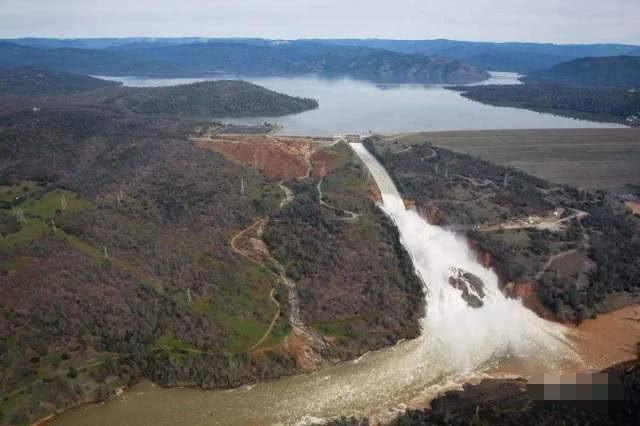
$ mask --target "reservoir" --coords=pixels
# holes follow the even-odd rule
[[[283,126],[281,133],[291,135],[329,136],[338,133],[364,133],[369,132],[390,133],[425,131],[513,129],[622,127],[615,124],[593,122],[514,108],[489,106],[466,99],[457,92],[449,90],[442,85],[380,84],[346,78],[338,79],[328,79],[311,76],[301,77],[271,77],[263,78],[247,77],[248,81],[288,95],[312,98],[319,101],[319,109],[282,117],[267,117],[239,118],[214,117],[221,121],[240,124],[253,124],[267,121]],[[179,78],[161,79],[134,77],[99,77],[123,82],[126,86],[141,87],[175,85],[210,80],[206,78],[194,79]],[[513,73],[493,72],[493,77],[481,84],[519,84],[518,75]]]

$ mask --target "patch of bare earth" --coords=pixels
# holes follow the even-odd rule
[[[192,138],[192,142],[199,148],[214,150],[230,160],[244,165],[253,167],[260,170],[267,176],[279,179],[298,178],[308,176],[310,169],[310,160],[313,149],[313,140],[306,138],[282,137],[270,136],[222,135],[215,135],[210,138]]]
[[[264,219],[257,219],[252,225],[234,236],[231,241],[231,246],[235,251],[259,264],[264,266],[265,262],[269,258],[269,253],[267,247],[262,239],[262,235],[265,223]]]
[[[319,149],[314,152],[311,156],[311,160],[313,163],[313,173],[314,177],[324,177],[337,167],[339,166],[340,160],[340,156],[336,153],[328,149]]]
[[[502,292],[509,297],[515,298],[521,300],[523,305],[534,312],[540,317],[550,321],[557,321],[557,318],[555,314],[541,303],[535,291],[534,285],[530,282],[515,283],[511,282],[505,285]]]
[[[640,202],[636,201],[630,201],[626,202],[627,207],[631,210],[633,214],[640,215]]]
[[[282,350],[293,357],[296,361],[298,365],[302,370],[307,372],[316,370],[319,366],[322,360],[317,350],[314,349],[315,345],[314,340],[309,336],[296,327],[294,327],[289,335],[287,336],[282,344]]]
[[[488,375],[494,377],[503,377],[516,376],[528,378],[546,373],[570,373],[590,371],[600,371],[614,364],[638,358],[638,342],[640,342],[640,305],[633,305],[612,312],[601,314],[596,318],[583,321],[579,326],[567,325],[568,337],[579,359],[573,362],[567,362],[551,371],[544,361],[520,358],[514,358],[504,361],[497,367],[487,371]]]

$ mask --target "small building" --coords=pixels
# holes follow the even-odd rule
[[[345,140],[349,143],[360,142],[361,140],[361,135],[349,134],[345,136]]]

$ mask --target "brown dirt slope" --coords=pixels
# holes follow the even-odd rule
[[[199,147],[216,151],[228,159],[238,163],[259,169],[267,176],[279,179],[300,178],[308,175],[310,168],[310,158],[312,151],[312,141],[304,138],[293,138],[266,136],[255,136],[232,135],[228,136],[214,136],[210,138],[193,138],[193,142]]]

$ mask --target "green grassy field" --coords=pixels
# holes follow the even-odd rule
[[[533,175],[555,182],[583,188],[617,191],[623,190],[627,184],[640,185],[640,129],[545,129],[537,130],[459,131],[419,133],[403,135],[398,138],[399,150],[403,146],[427,141],[437,146],[472,155],[502,165],[515,167]]]

